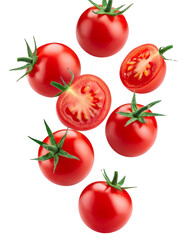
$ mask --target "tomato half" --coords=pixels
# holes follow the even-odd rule
[[[73,129],[80,130],[87,130],[95,128],[97,126],[104,120],[108,113],[111,105],[111,96],[110,91],[107,85],[101,79],[96,76],[87,74],[88,75],[83,75],[78,77],[74,83],[64,92],[60,95],[57,101],[56,110],[57,108],[57,114],[61,122],[66,126]]]
[[[98,181],[90,184],[83,190],[80,196],[79,201],[79,212],[82,219],[85,224],[90,228],[95,231],[103,233],[110,233],[118,230],[126,224],[130,217],[132,213],[132,201],[130,196],[124,188],[120,190],[115,188],[111,186],[106,182],[102,181]]]
[[[27,64],[21,68],[13,69],[11,70],[17,70],[26,69],[26,72],[21,78],[26,75],[28,79],[30,86],[38,93],[44,96],[49,97],[54,97],[59,91],[58,89],[51,85],[51,81],[57,82],[61,83],[61,76],[67,84],[69,83],[71,78],[67,69],[68,68],[72,70],[75,76],[75,78],[79,76],[81,71],[81,67],[80,62],[78,57],[72,49],[65,45],[60,43],[52,43],[46,44],[37,48],[35,43],[35,51],[36,52],[32,53],[29,46],[26,41],[28,52],[28,58],[18,58],[18,61],[26,62]]]
[[[73,185],[81,181],[87,176],[91,169],[93,165],[94,159],[94,155],[93,148],[89,140],[82,133],[72,130],[68,130],[68,133],[65,139],[62,149],[72,155],[77,157],[80,160],[68,158],[59,155],[59,160],[54,173],[54,158],[44,161],[39,161],[39,166],[42,172],[47,179],[56,184],[66,186]],[[53,134],[57,144],[65,134],[66,130],[61,130],[54,133]],[[38,157],[43,156],[49,152],[41,146],[39,147]],[[48,136],[42,141],[45,143],[50,144],[50,140]]]
[[[152,91],[159,87],[162,82],[163,82],[166,72],[166,63],[161,53],[160,55],[159,49],[155,46],[151,44],[144,44],[132,50],[126,57],[123,61],[121,65],[120,72],[120,77],[122,82],[130,91],[134,91],[138,93],[147,93]]]
[[[102,6],[92,7],[83,12],[78,21],[76,29],[76,33],[77,39],[81,47],[88,53],[94,56],[99,57],[107,57],[112,55],[118,52],[125,44],[127,40],[129,31],[128,24],[125,18],[122,14],[117,15],[113,14],[109,15],[108,16],[109,12],[104,12],[101,14],[97,14],[98,8]],[[103,7],[103,12],[104,10],[107,8]]]

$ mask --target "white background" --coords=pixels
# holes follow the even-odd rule
[[[185,1],[169,1],[158,0],[154,1],[146,0],[139,1],[133,0],[134,4],[125,14],[130,30],[128,41],[123,49],[115,55],[109,58],[101,59],[90,56],[81,49],[76,40],[75,33],[76,23],[81,13],[92,5],[86,0],[74,0],[32,1],[14,0],[1,2],[1,12],[0,16],[1,28],[1,53],[0,57],[1,77],[0,125],[1,129],[0,190],[0,239],[5,240],[17,239],[22,240],[80,239],[119,240],[126,239],[131,240],[142,239],[146,240],[171,239],[187,240],[186,224],[187,220],[187,196],[186,192],[187,182],[187,159],[186,155],[187,143],[186,139],[187,129],[186,96],[186,47],[187,39],[185,35],[187,19]],[[64,128],[58,119],[56,113],[56,99],[46,98],[39,95],[30,88],[26,78],[16,82],[17,78],[24,72],[9,72],[9,68],[18,67],[16,57],[26,56],[26,47],[23,39],[26,38],[33,49],[33,36],[35,36],[38,46],[51,42],[59,42],[67,45],[75,51],[80,59],[82,67],[82,74],[88,73],[96,75],[103,79],[110,88],[112,96],[112,104],[110,112],[120,105],[131,101],[132,93],[123,86],[119,77],[119,68],[122,61],[129,51],[135,47],[145,43],[152,43],[159,47],[173,44],[174,48],[166,53],[167,58],[177,59],[177,62],[167,61],[167,75],[162,85],[152,93],[137,96],[137,102],[142,104],[161,99],[161,103],[153,107],[153,111],[166,114],[166,117],[158,117],[158,137],[152,149],[142,156],[135,158],[126,158],[119,155],[110,148],[105,137],[105,126],[106,120],[97,128],[83,133],[92,141],[95,152],[95,164],[88,177],[78,184],[71,187],[64,187],[53,184],[46,179],[40,171],[37,163],[29,160],[37,155],[38,145],[28,139],[28,135],[41,140],[46,137],[46,132],[43,122],[45,118],[53,131]],[[119,231],[109,234],[103,234],[92,231],[81,221],[78,211],[78,199],[81,192],[89,183],[102,179],[101,168],[105,168],[112,178],[113,170],[119,170],[120,177],[127,176],[126,186],[137,186],[137,188],[128,190],[133,202],[133,214],[127,225]],[[119,6],[125,2],[122,0],[114,0],[114,6]],[[125,3],[130,4],[130,0]]]

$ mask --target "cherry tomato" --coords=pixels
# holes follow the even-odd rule
[[[119,186],[120,184],[116,187],[117,183],[114,183],[114,180],[111,182],[106,174],[107,180],[108,178],[107,182],[103,181],[94,182],[87,186],[82,192],[79,199],[79,212],[82,219],[85,224],[90,228],[95,231],[103,233],[108,233],[116,231],[123,227],[126,224],[130,217],[132,212],[132,201],[130,196],[127,191]],[[117,176],[117,172],[115,172],[115,179]],[[124,177],[122,181],[124,182]]]
[[[80,76],[81,68],[79,59],[73,50],[67,46],[60,43],[51,43],[40,46],[38,50],[35,43],[35,52],[33,53],[28,49],[28,54],[30,59],[30,63],[28,63],[23,67],[11,70],[17,70],[26,68],[27,71],[21,78],[26,75],[28,79],[30,86],[38,93],[44,96],[49,97],[53,97],[60,91],[51,85],[51,81],[59,82],[61,81],[60,77],[63,77],[64,81],[68,84],[70,81],[70,77],[67,68],[70,68],[74,73],[75,77]],[[28,62],[28,58],[18,58],[18,61],[24,61]],[[27,43],[27,47],[30,48]]]
[[[94,159],[94,153],[93,148],[89,140],[81,133],[74,130],[62,130],[52,133],[51,134],[48,129],[49,136],[45,138],[42,142],[32,138],[31,139],[40,144],[38,154],[38,158],[33,160],[38,160],[40,169],[46,178],[52,182],[56,184],[66,186],[73,185],[83,180],[87,176],[91,169],[93,165]]]
[[[64,87],[62,86],[62,92],[59,97],[57,101],[56,110],[57,108],[57,114],[60,120],[65,126],[78,130],[87,130],[92,129],[98,126],[106,117],[109,111],[111,104],[111,96],[110,91],[107,85],[101,79],[93,75],[87,74],[77,77],[75,84],[74,82],[69,86],[65,86],[65,90],[63,90]],[[73,81],[73,75],[71,71],[72,77]],[[58,84],[53,84],[56,85],[58,88]]]
[[[130,91],[134,91],[138,93],[147,93],[152,91],[159,87],[163,81],[166,73],[166,65],[165,60],[167,60],[163,55],[163,53],[172,48],[172,45],[159,49],[155,46],[151,44],[144,44],[132,50],[126,57],[123,61],[121,65],[120,72],[120,77],[122,82]]]
[[[125,10],[120,12],[113,8],[112,9],[111,0],[109,0],[108,3],[109,4],[105,3],[101,6],[94,3],[90,1],[94,6],[90,8],[83,12],[78,21],[76,29],[76,33],[77,39],[81,47],[88,53],[94,56],[99,57],[107,57],[112,55],[118,52],[125,44],[127,40],[129,31],[128,25],[126,20],[122,13],[130,7],[131,5],[126,8]],[[102,1],[105,2],[107,1]]]
[[[133,95],[134,103],[129,104],[125,104],[117,108],[112,112],[107,121],[105,130],[107,139],[109,144],[112,148],[115,151],[119,154],[128,157],[135,157],[143,154],[151,148],[156,139],[157,135],[157,122],[154,116],[164,116],[161,114],[153,113],[148,109],[160,101],[156,101],[152,103],[145,106],[138,104],[136,104],[135,99],[135,94]]]

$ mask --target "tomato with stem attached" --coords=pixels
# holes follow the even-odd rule
[[[91,0],[88,1],[95,6],[89,8],[83,12],[78,21],[76,29],[76,33],[77,39],[81,47],[88,53],[94,56],[99,57],[107,57],[113,55],[122,49],[125,44],[127,40],[129,31],[128,24],[123,14],[132,4],[128,6],[122,10],[121,9],[124,5],[117,8],[112,8],[113,0],[108,0],[108,2],[105,0],[102,1],[102,5],[98,5]]]
[[[134,49],[126,56],[121,65],[120,70],[120,76],[121,80],[125,87],[131,91],[135,91],[137,93],[147,93],[152,91],[159,87],[163,81],[165,77],[166,71],[166,64],[165,60],[171,60],[166,58],[162,55],[174,46],[170,45],[165,47],[162,47],[158,49],[155,45],[151,44],[144,44]]]
[[[79,212],[82,219],[85,224],[90,228],[95,231],[103,233],[110,233],[118,230],[124,226],[128,221],[131,215],[132,211],[132,201],[130,195],[125,190],[132,187],[122,187],[125,181],[125,177],[120,181],[118,183],[118,173],[116,170],[112,181],[111,182],[104,169],[103,174],[106,181],[100,181],[92,183],[85,188],[82,192],[79,199]]]
[[[119,107],[112,112],[107,121],[105,130],[107,139],[109,144],[114,151],[121,155],[128,157],[135,157],[143,154],[149,150],[154,143],[156,139],[157,135],[157,122],[155,116],[164,116],[163,114],[153,113],[148,109],[161,101],[155,101],[145,106],[136,103],[135,92],[133,98],[131,104],[125,104]]]
[[[94,159],[94,153],[93,148],[89,140],[81,133],[74,130],[60,130],[53,133],[45,121],[44,121],[48,135],[43,141],[40,141],[30,137],[29,138],[39,144],[40,146],[38,153],[38,158],[34,158],[33,160],[37,160],[40,168],[45,177],[52,182],[56,184],[66,186],[73,185],[83,180],[89,173],[93,165]]]
[[[96,76],[88,74],[83,75],[78,77],[74,83],[73,81],[74,77],[73,73],[69,70],[72,77],[70,84],[68,86],[63,80],[63,84],[52,82],[51,84],[56,87],[62,91],[56,96],[59,96],[56,106],[58,116],[61,122],[66,126],[76,130],[87,130],[92,129],[98,126],[106,117],[109,111],[111,104],[111,96],[110,91],[108,87],[103,80]]]
[[[41,95],[48,97],[53,97],[60,91],[51,85],[51,81],[60,82],[61,81],[60,77],[63,77],[64,81],[68,84],[70,81],[70,77],[67,68],[71,68],[74,73],[75,77],[79,76],[81,71],[81,67],[79,59],[75,52],[72,49],[65,45],[60,43],[49,43],[41,46],[37,48],[35,39],[34,38],[35,49],[33,54],[26,40],[27,49],[28,53],[28,57],[22,57],[17,59],[18,62],[24,62],[27,64],[19,68],[11,69],[12,70],[19,70],[26,69],[26,73],[21,77],[17,80],[19,80],[27,75],[28,80],[30,85],[33,89],[35,91]]]

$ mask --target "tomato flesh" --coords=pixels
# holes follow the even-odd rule
[[[94,158],[94,153],[93,148],[90,142],[82,133],[68,129],[68,133],[65,139],[62,149],[72,155],[77,157],[80,160],[68,158],[59,155],[59,160],[54,173],[54,158],[44,161],[39,161],[39,166],[42,172],[47,179],[56,184],[66,186],[73,185],[79,182],[85,178],[88,174],[93,166]],[[65,134],[66,130],[61,130],[54,133],[53,134],[57,143],[58,144],[61,139]],[[38,154],[38,158],[48,153],[47,150],[40,146]],[[49,137],[46,137],[43,142],[49,144],[51,143]]]
[[[116,113],[119,112],[132,112],[131,108],[131,104],[126,104],[119,107],[112,112],[107,121],[105,130],[107,139],[109,144],[112,148],[115,151],[119,154],[128,157],[136,157],[143,154],[149,150],[154,143],[156,139],[157,133],[157,123],[155,117],[144,117],[146,122],[142,123],[138,121],[136,121],[126,126],[125,125],[130,118]],[[143,105],[137,104],[138,110]],[[145,112],[151,112],[150,110]]]
[[[71,77],[67,68],[69,68],[74,74],[76,79],[80,74],[81,70],[81,66],[78,57],[72,49],[65,45],[58,43],[49,43],[38,48],[37,53],[38,59],[32,71],[27,75],[29,83],[34,90],[38,93],[44,96],[49,97],[53,97],[61,91],[50,84],[52,80],[56,82],[61,83],[61,76],[67,84],[71,81]]]
[[[126,20],[123,15],[114,16],[110,16],[105,14],[101,15],[93,13],[93,11],[98,11],[98,8],[92,7],[83,12],[78,21],[76,29],[76,33],[77,39],[81,47],[88,53],[94,56],[101,57],[107,57],[112,55],[118,52],[123,47],[127,40],[129,31],[128,25]]]
[[[105,118],[109,111],[111,103],[111,97],[110,92],[106,84],[99,78],[95,76],[91,75],[81,75],[77,80],[67,91],[61,94],[57,102],[57,113],[59,118],[64,125],[71,128],[78,130],[86,130],[91,129],[99,125]]]
[[[145,93],[150,92],[154,90],[161,84],[164,79],[166,72],[166,66],[165,62],[163,58],[159,53],[159,51],[157,47],[153,45],[149,44],[145,44],[136,48],[129,53],[123,61],[121,65],[120,72],[120,77],[122,82],[129,90],[134,91],[138,93]]]
[[[105,182],[99,181],[101,182],[95,182],[87,186],[83,191],[80,196],[79,201],[79,212],[82,219],[85,224],[90,228],[95,231],[103,233],[108,233],[113,232],[118,230],[126,224],[130,217],[132,212],[132,201],[128,193],[124,190],[120,191],[110,186]]]

